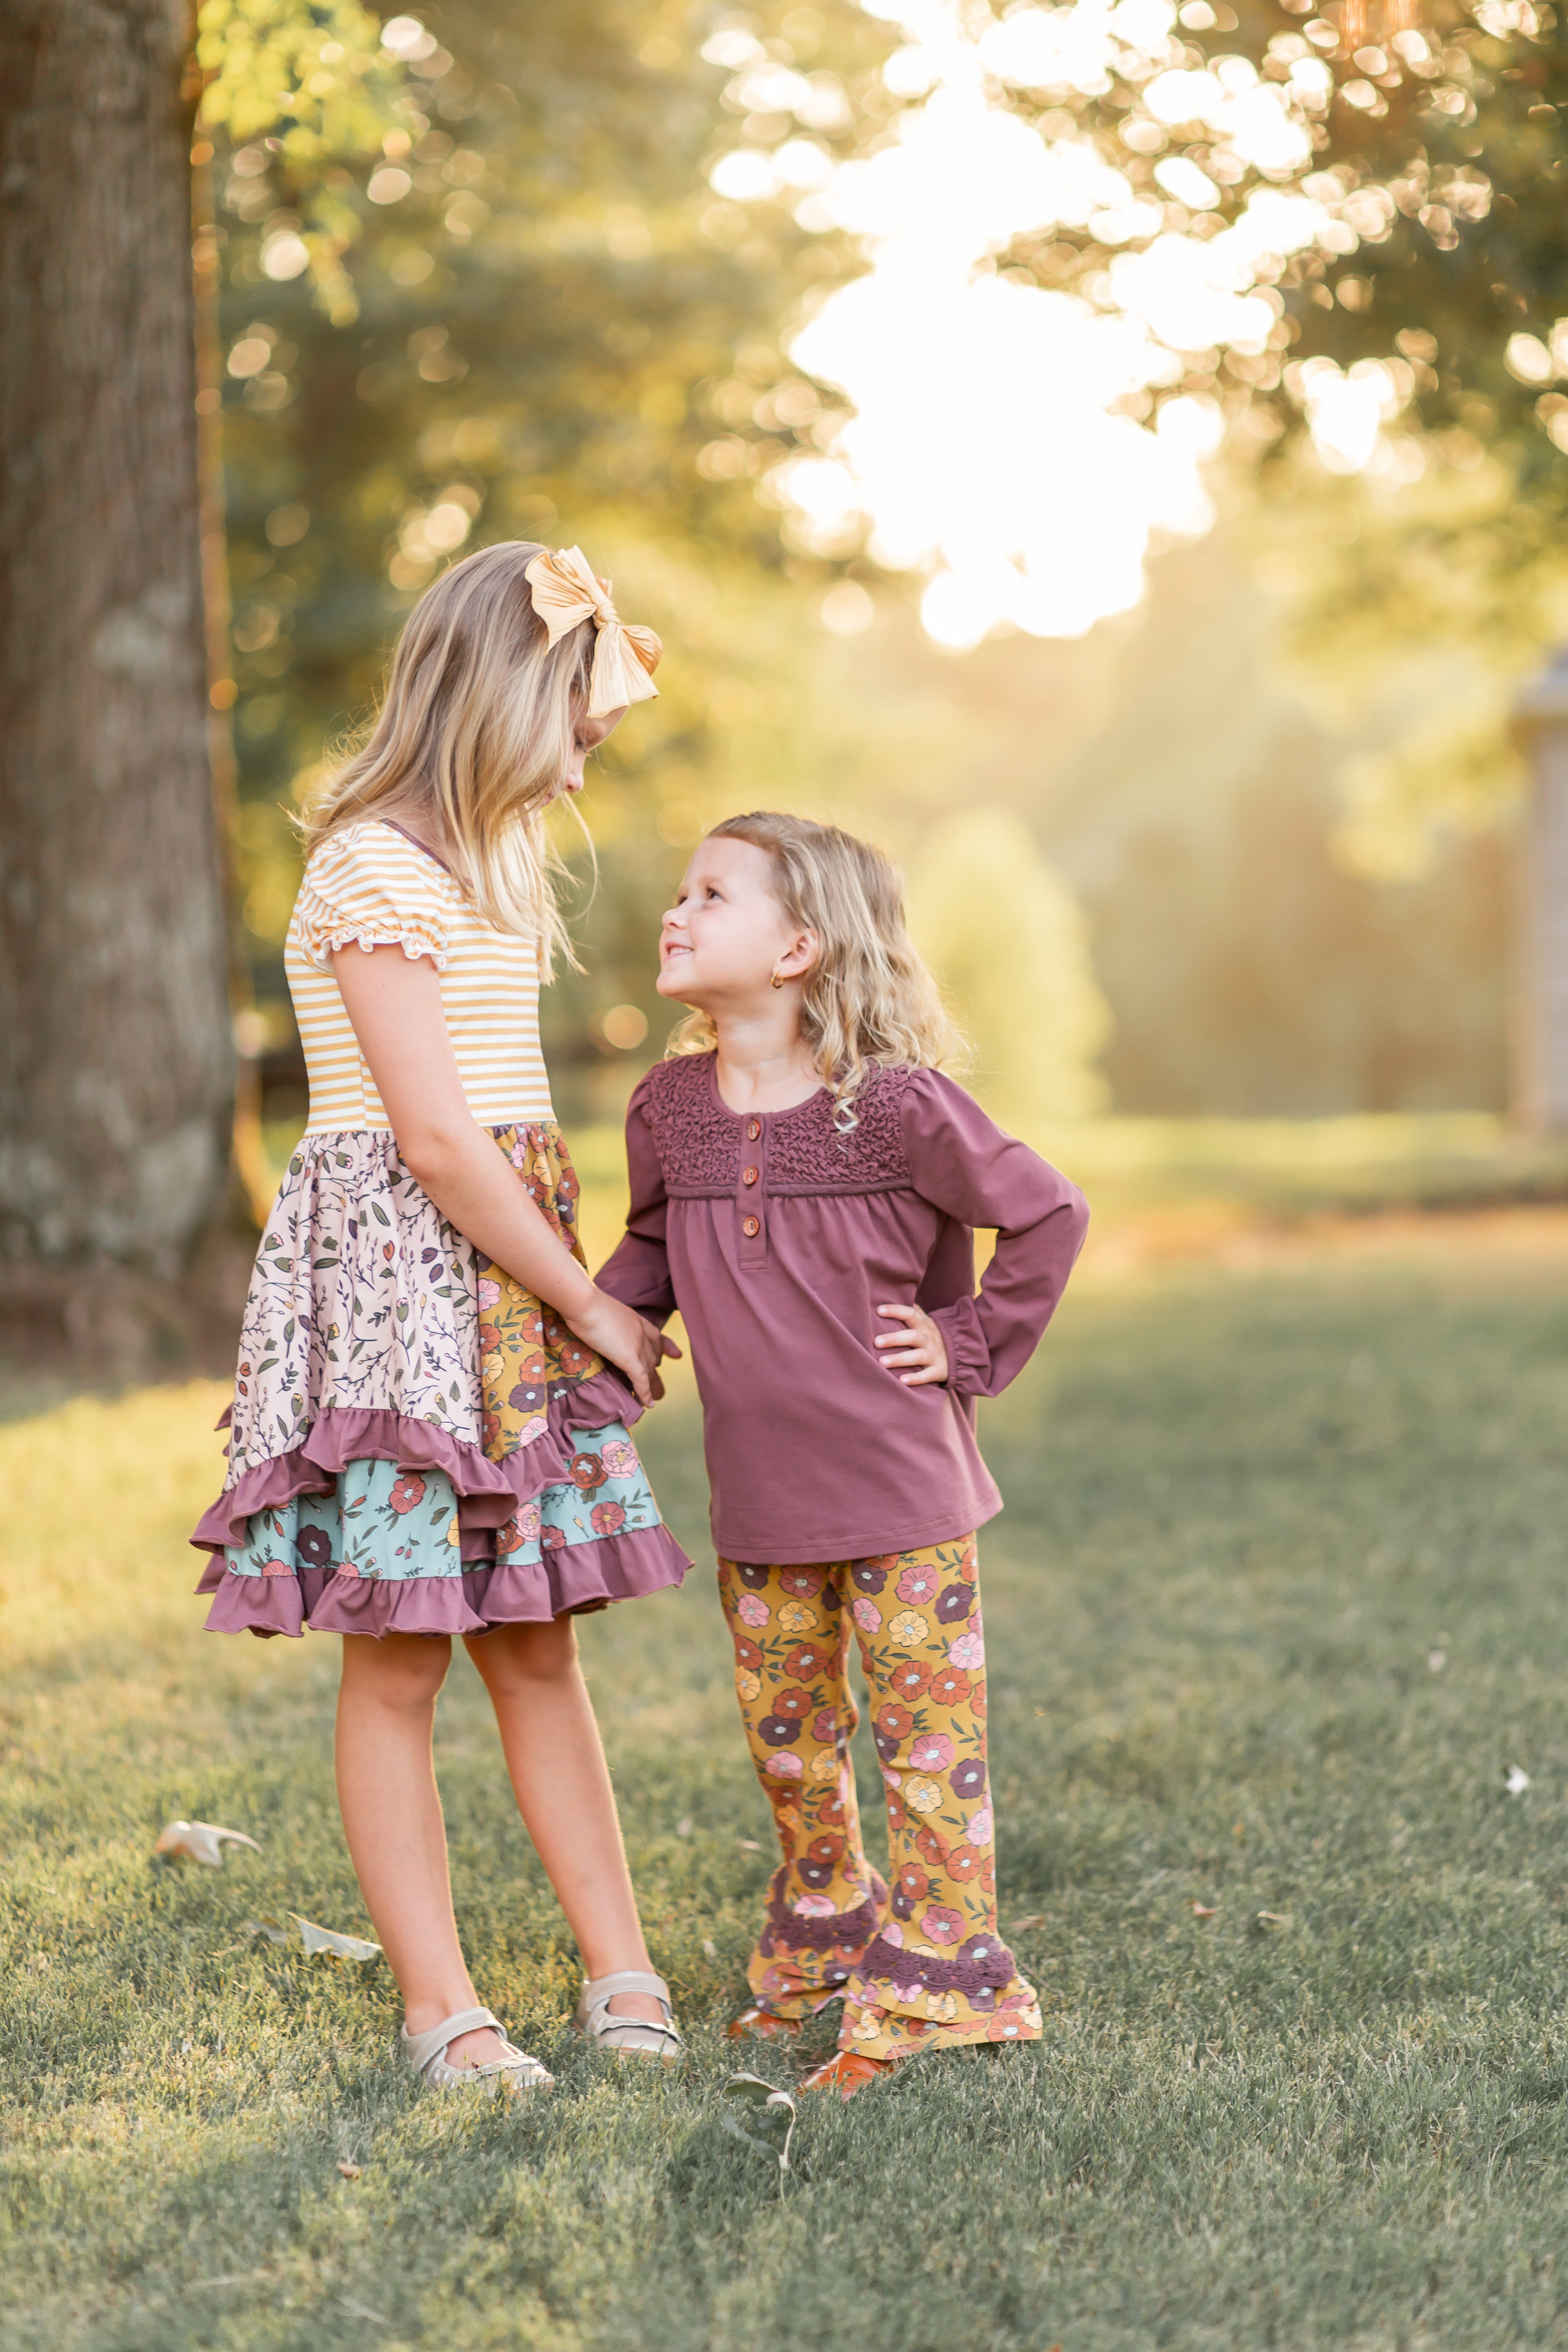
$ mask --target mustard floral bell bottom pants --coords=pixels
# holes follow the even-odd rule
[[[987,1775],[984,1652],[973,1536],[923,1549],[826,1564],[719,1563],[720,1593],[735,1646],[737,1695],[756,1771],[773,1811],[783,1854],[747,1976],[758,2003],[779,2017],[799,2019],[837,1998],[845,2001],[840,2044],[872,2057],[900,2059],[929,2046],[1038,2039],[1038,2002],[997,1932],[993,1814]],[[863,1850],[849,1746],[859,1716],[847,1676],[851,1624],[869,1688],[889,1821],[892,1891],[868,1865]]]

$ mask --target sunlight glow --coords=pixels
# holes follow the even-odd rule
[[[1283,303],[1273,284],[1290,257],[1314,246],[1342,255],[1388,225],[1330,173],[1300,180],[1312,157],[1309,115],[1324,102],[1322,79],[1304,40],[1288,35],[1289,79],[1266,81],[1239,56],[1194,68],[1166,0],[1077,0],[1077,5],[1017,7],[973,38],[957,0],[862,0],[906,37],[883,70],[888,89],[908,101],[878,152],[840,164],[809,137],[731,150],[712,169],[714,193],[731,202],[785,202],[808,230],[836,226],[864,240],[869,271],[830,294],[789,345],[802,373],[842,390],[854,413],[812,453],[792,454],[767,478],[794,545],[826,556],[864,547],[884,567],[924,574],[923,625],[943,646],[966,648],[996,630],[1072,637],[1139,602],[1152,540],[1201,534],[1214,520],[1201,474],[1226,429],[1217,403],[1180,387],[1194,373],[1206,383],[1224,352],[1255,357],[1279,350]],[[1324,463],[1342,472],[1366,467],[1408,390],[1401,362],[1362,362],[1345,376],[1326,363],[1288,373]],[[1140,188],[1061,110],[1036,126],[991,100],[996,80],[1047,96],[1103,93],[1115,72],[1139,91],[1125,145],[1157,154],[1173,130],[1201,128],[1213,172],[1175,152],[1155,166],[1156,189]],[[1116,252],[1082,293],[1052,292],[997,266],[1015,238],[1059,227],[1086,228]],[[709,44],[737,68],[749,103],[797,110],[797,80],[728,30]],[[1189,226],[1249,175],[1257,184],[1231,226]]]

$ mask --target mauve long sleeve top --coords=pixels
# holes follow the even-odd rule
[[[685,1323],[702,1404],[714,1544],[721,1556],[746,1561],[822,1562],[922,1548],[967,1533],[1002,1507],[974,1438],[975,1399],[998,1395],[1028,1362],[1061,1296],[1088,1225],[1088,1207],[1074,1185],[1024,1144],[1002,1132],[956,1083],[932,1069],[872,1068],[855,1098],[859,1123],[847,1136],[836,1132],[826,1089],[784,1111],[740,1116],[722,1102],[712,1053],[668,1061],[647,1073],[631,1097],[626,1124],[631,1200],[625,1236],[596,1278],[606,1291],[660,1323],[678,1308]],[[873,1349],[877,1335],[901,1328],[875,1313],[882,1304],[918,1303],[941,1327],[950,1363],[947,1383],[905,1388]],[[975,1295],[973,1229],[996,1228],[995,1252]]]

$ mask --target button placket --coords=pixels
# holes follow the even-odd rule
[[[740,1236],[738,1262],[742,1270],[764,1267],[767,1259],[766,1205],[766,1177],[767,1134],[764,1119],[753,1116],[743,1122],[738,1155],[736,1196]]]

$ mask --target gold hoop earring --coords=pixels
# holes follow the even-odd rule
[[[784,984],[784,977],[776,969],[773,973],[771,979],[771,985],[775,990],[782,989]]]

